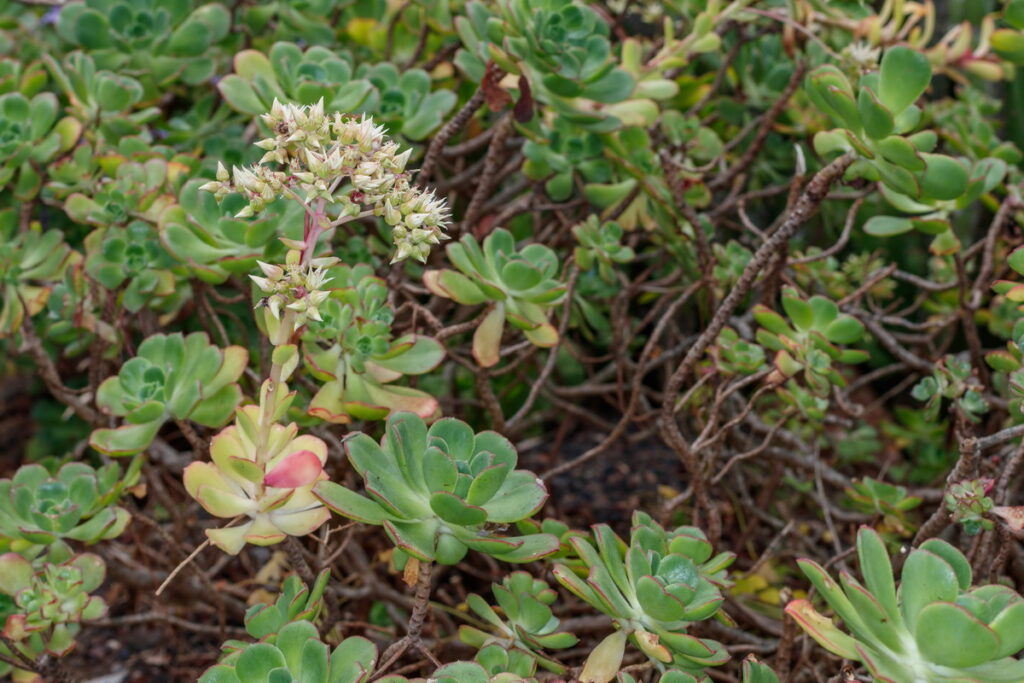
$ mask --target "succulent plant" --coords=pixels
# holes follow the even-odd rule
[[[12,550],[28,555],[40,547],[67,539],[90,544],[120,536],[131,518],[128,511],[114,504],[124,487],[119,467],[113,462],[97,470],[84,463],[72,462],[63,465],[53,477],[42,465],[31,464],[20,467],[11,479],[0,479],[0,536],[8,539]]]
[[[741,677],[741,683],[779,683],[779,678],[771,668],[757,661],[753,655],[749,655],[743,662]]]
[[[716,290],[724,293],[729,291],[738,281],[752,257],[752,252],[735,240],[731,240],[724,244],[716,243],[711,246],[715,259],[715,264],[712,271],[717,285]]]
[[[543,182],[548,196],[555,201],[563,201],[572,196],[579,182],[585,187],[600,183],[610,183],[613,178],[613,168],[603,153],[604,144],[600,135],[586,131],[582,131],[570,121],[558,116],[551,124],[539,121],[525,131],[527,138],[523,146],[524,163],[522,169],[527,178]]]
[[[883,524],[878,527],[890,530],[901,536],[909,535],[913,530],[913,524],[908,520],[907,513],[919,507],[922,501],[919,497],[910,495],[905,486],[889,484],[867,476],[858,481],[852,482],[846,493],[850,500],[851,507],[866,514],[883,516]]]
[[[554,577],[574,594],[612,619],[619,628],[597,647],[588,662],[588,666],[617,671],[627,637],[631,636],[638,647],[660,666],[671,665],[700,677],[705,667],[719,665],[728,660],[728,653],[719,642],[690,635],[685,631],[690,623],[710,618],[718,613],[724,598],[720,589],[726,585],[726,569],[735,557],[731,552],[712,556],[712,545],[698,528],[682,526],[668,532],[643,512],[637,511],[633,516],[630,543],[626,544],[605,524],[593,526],[593,542],[582,535],[568,539],[585,567],[575,571],[564,564],[555,565]]]
[[[110,160],[118,164],[109,177],[102,177],[93,183],[88,192],[73,192],[66,197],[63,210],[75,221],[102,227],[125,226],[136,218],[155,224],[165,210],[174,204],[178,189],[196,164],[194,160],[178,155],[170,161],[158,156],[141,161],[130,161]]]
[[[243,347],[231,346],[223,350],[211,344],[206,334],[197,332],[184,337],[181,333],[152,335],[139,345],[136,356],[123,363],[119,374],[104,381],[97,390],[97,403],[103,411],[125,419],[126,424],[114,429],[96,429],[90,438],[90,445],[102,452],[112,455],[131,455],[147,448],[163,424],[170,419],[183,420],[188,419],[205,426],[216,427],[226,423],[241,399],[241,390],[236,382],[248,363],[248,353]]]
[[[217,664],[206,671],[200,679],[200,683],[245,683],[251,681],[278,681],[282,683],[306,681],[321,683],[369,683],[377,658],[377,648],[371,641],[358,636],[345,639],[333,650],[321,640],[315,626],[308,621],[295,621],[283,627],[273,642],[259,642],[250,644],[238,653],[231,664]],[[385,677],[381,681],[395,683],[399,678]]]
[[[279,633],[288,625],[301,621],[315,623],[323,607],[323,594],[330,576],[330,571],[325,569],[316,578],[312,587],[308,587],[293,573],[282,582],[280,592],[273,604],[259,603],[248,608],[244,619],[245,629],[249,635],[261,643],[275,644]],[[253,643],[239,640],[229,640],[221,645],[222,655],[219,664],[227,668],[233,668],[240,656]]]
[[[796,410],[801,419],[807,423],[809,427],[820,431],[820,422],[824,420],[829,408],[829,399],[822,397],[798,384],[795,380],[789,379],[784,386],[778,388],[776,392],[783,403]]]
[[[89,51],[101,68],[141,75],[151,96],[179,79],[189,85],[198,85],[213,76],[216,60],[210,49],[229,34],[232,21],[230,11],[220,3],[201,3],[197,9],[191,0],[180,2],[169,0],[87,0],[70,2],[63,5],[56,23],[57,34],[68,43]]]
[[[53,79],[70,102],[69,113],[82,124],[91,123],[89,127],[84,129],[87,138],[92,141],[101,140],[114,142],[126,136],[134,136],[143,132],[143,125],[160,114],[160,110],[154,107],[138,111],[132,111],[143,98],[143,88],[139,81],[127,75],[98,68],[93,58],[88,54],[78,51],[67,54],[61,63],[49,54],[44,54],[43,59]]]
[[[680,218],[672,207],[679,193],[696,207],[705,207],[710,201],[710,196],[700,196],[694,191],[704,187],[699,183],[689,183],[683,178],[676,179],[666,173],[664,161],[656,150],[656,144],[646,128],[638,125],[631,125],[604,136],[602,152],[613,165],[613,179],[609,182],[584,185],[584,195],[593,206],[603,212],[615,212],[618,216],[616,220],[628,232],[640,227],[646,230],[653,230],[669,221],[683,222],[682,232],[689,238],[695,229],[705,229],[705,225],[691,226]],[[670,178],[678,190],[669,189]],[[682,173],[677,168],[672,173]]]
[[[840,314],[835,303],[823,296],[813,296],[808,300],[802,299],[794,289],[786,288],[782,294],[782,306],[793,325],[788,324],[782,316],[762,305],[754,307],[754,318],[761,327],[757,333],[757,343],[776,352],[774,360],[776,369],[786,378],[800,373],[813,393],[820,396],[827,396],[831,386],[845,387],[845,380],[832,366],[833,362],[846,363],[858,363],[867,360],[868,355],[865,351],[838,348],[838,344],[849,344],[858,341],[864,334],[864,326],[850,315]]]
[[[972,567],[958,550],[941,539],[929,539],[911,551],[904,562],[898,591],[884,542],[874,530],[863,526],[857,536],[857,549],[864,585],[845,572],[836,583],[821,566],[810,560],[798,561],[802,570],[844,624],[849,634],[837,627],[806,600],[792,600],[785,609],[822,647],[844,658],[861,662],[877,681],[978,681],[984,683],[1008,682],[1024,679],[1024,662],[1011,657],[1024,647],[1024,599],[1009,587],[998,585],[972,586]]]
[[[91,286],[80,263],[66,269],[63,278],[51,287],[44,311],[40,316],[40,324],[45,330],[45,338],[61,345],[64,356],[74,357],[86,352],[98,337],[104,342],[110,352],[115,352],[123,345],[123,340],[114,327],[104,320],[102,307],[105,297],[99,296],[99,290]]]
[[[924,378],[912,389],[912,397],[926,402],[925,410],[932,420],[937,418],[944,398],[953,400],[964,416],[973,421],[977,422],[983,414],[988,411],[988,403],[983,395],[983,389],[970,363],[951,356],[947,356],[935,365],[934,375]]]
[[[467,602],[469,608],[493,627],[497,633],[489,633],[468,625],[460,626],[459,639],[472,646],[480,648],[493,643],[505,649],[513,649],[524,653],[545,668],[556,673],[564,673],[564,667],[543,655],[545,649],[563,649],[574,645],[579,641],[572,633],[558,630],[560,621],[553,615],[550,605],[557,599],[557,593],[551,589],[545,581],[535,578],[527,572],[517,571],[505,577],[501,584],[492,584],[492,591],[500,609],[500,613],[493,608],[482,598],[475,594],[468,595]]]
[[[244,220],[234,217],[248,203],[240,194],[227,195],[220,204],[210,193],[199,191],[205,181],[196,179],[185,182],[178,196],[178,203],[169,207],[159,216],[160,241],[177,260],[188,265],[194,274],[203,281],[216,284],[224,282],[230,275],[251,273],[259,258],[267,258],[267,250],[282,227],[301,222],[301,208],[294,203],[282,200],[273,203],[255,219]]]
[[[1002,182],[1008,171],[1006,162],[997,158],[986,158],[975,162],[970,166],[965,192],[954,200],[940,200],[922,197],[915,199],[882,185],[881,194],[892,207],[906,215],[901,216],[883,215],[872,216],[864,223],[864,231],[869,234],[884,237],[899,235],[913,230],[934,236],[930,249],[932,253],[940,255],[955,253],[962,246],[952,229],[952,213],[975,202],[983,195],[987,194]]]
[[[847,175],[880,182],[889,189],[913,199],[952,200],[964,195],[969,183],[968,167],[950,156],[932,153],[938,138],[932,130],[911,134],[921,121],[921,110],[914,104],[931,82],[931,67],[926,56],[906,46],[895,46],[886,50],[878,72],[869,73],[861,78],[856,92],[843,72],[835,65],[822,65],[807,75],[805,90],[812,104],[840,128],[816,134],[814,144],[819,154],[826,155],[838,152],[855,152],[859,157]]]
[[[330,44],[338,40],[337,28],[324,22],[323,17],[338,15],[346,7],[345,0],[272,0],[258,5],[240,8],[238,14],[241,24],[253,35],[259,37],[260,48],[275,41],[295,41],[300,40],[315,45]]]
[[[954,522],[961,524],[968,535],[975,535],[983,531],[993,529],[994,523],[987,516],[994,507],[994,501],[988,495],[995,483],[993,479],[976,479],[952,484],[944,497],[944,502]]]
[[[1024,284],[1014,281],[1000,280],[993,283],[993,290],[1015,304],[1024,303]],[[1024,275],[1024,248],[1017,247],[1008,255],[1006,262],[1014,272],[1020,275]],[[1016,362],[1016,367],[1005,368],[1005,370],[1018,369],[1020,365],[1020,349],[1018,344],[1016,348],[1010,348]],[[1024,335],[1024,329],[1019,325],[1015,325],[1012,337],[1014,343]]]
[[[0,95],[12,92],[18,92],[27,97],[31,97],[38,93],[45,85],[48,78],[46,71],[38,61],[25,62],[5,57],[0,59]]]
[[[88,595],[100,586],[105,576],[105,566],[101,558],[92,554],[80,554],[60,564],[47,563],[37,572],[28,560],[16,553],[0,554],[0,592],[14,599],[13,612],[7,618],[2,633],[5,639],[33,660],[44,652],[56,656],[63,656],[73,648],[81,623],[102,618],[107,613],[107,606],[101,597]]]
[[[621,290],[621,282],[610,284],[601,278],[597,270],[579,272],[572,293],[572,305],[570,309],[569,327],[576,330],[588,341],[605,348],[612,344],[615,337],[609,316],[612,301]]]
[[[315,622],[321,612],[323,605],[323,594],[330,576],[330,571],[325,569],[316,578],[312,587],[307,587],[298,576],[293,574],[287,577],[282,583],[280,592],[273,604],[259,603],[248,608],[244,620],[245,628],[250,636],[264,642],[272,642],[275,637],[287,624],[297,621]],[[225,643],[222,648],[226,656],[222,661],[226,663],[233,659],[233,653],[239,652],[246,647],[248,643],[232,640]]]
[[[609,284],[617,282],[616,270],[619,265],[631,262],[635,255],[632,248],[621,244],[623,229],[619,224],[613,221],[602,222],[597,215],[591,215],[585,222],[573,227],[573,233],[579,245],[573,251],[576,265],[582,270],[588,271],[596,267],[600,278]]]
[[[480,649],[473,660],[484,670],[492,683],[534,683],[533,675],[536,669],[536,662],[530,655],[518,650],[510,650],[498,645],[486,645]],[[436,676],[445,672],[443,667],[433,674]],[[460,683],[462,679],[456,679]]]
[[[363,106],[355,110],[371,113],[394,134],[399,134],[412,141],[422,141],[439,128],[456,104],[457,96],[452,90],[443,89],[432,92],[430,75],[425,70],[414,68],[400,70],[389,61],[373,65],[361,65],[356,72],[357,77],[367,80],[375,86]]]
[[[420,375],[433,369],[444,359],[444,350],[440,343],[429,337],[411,334],[393,340],[391,330],[394,311],[387,303],[388,291],[385,281],[373,275],[371,267],[361,264],[353,267],[341,266],[330,269],[328,282],[337,288],[319,307],[320,321],[309,321],[304,339],[304,357],[313,376],[325,383],[313,398],[309,407],[310,414],[328,421],[345,423],[357,419],[382,419],[392,412],[400,410],[413,412],[425,419],[435,419],[441,415],[437,399],[420,390],[391,384],[405,375]]]
[[[729,327],[725,327],[719,334],[716,344],[708,348],[710,353],[714,359],[715,367],[724,373],[749,375],[754,374],[764,367],[766,355],[763,348],[759,345],[742,339],[736,331]]]
[[[176,312],[188,297],[190,289],[176,274],[178,264],[162,246],[155,228],[144,221],[133,221],[124,227],[99,228],[85,239],[86,254],[85,268],[88,275],[108,289],[117,290],[125,285],[119,296],[121,305],[129,312],[136,313],[148,306],[164,312]]]
[[[39,93],[30,98],[19,92],[9,92],[0,96],[0,188],[10,189],[16,198],[25,201],[32,199],[39,191],[43,179],[37,168],[75,145],[82,132],[82,124],[70,116],[58,120],[59,106],[56,96],[51,93]]]
[[[273,424],[265,436],[260,430],[260,406],[250,405],[238,409],[236,423],[225,428],[211,441],[210,452],[212,462],[193,462],[184,469],[185,490],[210,514],[222,518],[244,518],[241,524],[205,531],[212,544],[234,556],[248,543],[267,546],[281,542],[288,536],[303,536],[315,530],[329,518],[329,512],[312,493],[314,483],[327,477],[322,469],[327,457],[327,444],[313,435],[297,435],[298,427],[294,422],[288,425]],[[267,446],[262,450],[257,446],[262,438]]]
[[[41,312],[46,305],[54,284],[61,280],[67,267],[81,257],[64,243],[62,234],[58,229],[42,232],[38,224],[33,224],[28,231],[20,231],[18,227],[18,213],[12,208],[0,209],[0,283],[2,287],[3,304],[0,310],[0,337],[9,335],[19,330],[26,314],[31,317]]]
[[[552,308],[564,298],[566,289],[556,278],[559,267],[558,257],[550,248],[539,244],[530,244],[520,250],[516,249],[515,240],[507,230],[498,228],[485,238],[482,247],[472,235],[467,234],[458,242],[447,246],[448,258],[459,272],[448,269],[429,271],[424,274],[424,284],[435,294],[468,305],[490,303],[491,307],[475,331],[473,339],[473,354],[480,366],[491,367],[500,359],[500,344],[506,320],[521,330],[530,342],[537,346],[550,347],[559,343],[558,332],[548,320]]]
[[[682,671],[678,669],[668,669],[657,678],[657,683],[700,683],[700,679],[688,672]],[[745,664],[743,683],[778,683],[777,679],[749,677]],[[636,679],[629,673],[620,672],[614,677],[615,683],[637,683]],[[764,665],[756,665],[767,669]]]
[[[653,122],[658,110],[652,98],[672,97],[677,91],[675,84],[653,73],[642,82],[638,82],[641,45],[629,45],[621,67],[612,56],[608,24],[590,7],[574,0],[509,0],[498,4],[494,10],[478,0],[467,3],[465,15],[455,18],[455,26],[464,47],[456,54],[455,63],[471,80],[483,80],[487,62],[491,60],[507,72],[522,75],[528,79],[533,97],[581,128],[602,132],[616,129],[623,120]]]
[[[445,665],[436,670],[428,680],[437,683],[537,683],[533,676],[534,662],[520,652],[506,650],[496,645],[484,647],[477,655],[474,661],[460,661]]]
[[[275,42],[266,55],[257,50],[245,50],[234,56],[234,72],[221,79],[217,85],[224,98],[233,109],[251,116],[259,116],[270,110],[274,100],[289,101],[302,105],[312,105],[323,98],[327,110],[352,112],[373,110],[363,106],[374,91],[374,86],[367,78],[355,78],[352,56],[315,44],[304,51],[292,42]]]
[[[352,466],[364,479],[367,495],[361,495],[333,482],[319,482],[313,492],[334,512],[365,523],[382,525],[390,538],[403,552],[419,560],[451,565],[460,561],[469,549],[509,562],[529,562],[557,551],[559,539],[546,533],[515,537],[500,536],[496,530],[534,515],[548,497],[543,483],[527,470],[514,470],[518,455],[510,441],[493,431],[475,433],[468,424],[452,418],[439,419],[428,429],[421,418],[411,413],[393,413],[387,420],[384,439],[379,445],[367,434],[357,433],[345,439],[345,448]]]

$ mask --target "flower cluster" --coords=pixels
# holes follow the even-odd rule
[[[338,262],[338,258],[330,257],[314,259],[308,264],[298,263],[298,251],[291,251],[287,262],[284,266],[257,261],[266,278],[250,274],[251,279],[265,295],[262,303],[268,307],[274,318],[280,318],[282,307],[297,312],[296,326],[300,326],[308,319],[322,321],[318,306],[329,296],[329,291],[321,288],[331,279],[326,276],[327,269]]]
[[[336,112],[332,115],[325,114],[322,100],[311,106],[283,104],[275,100],[270,112],[261,118],[273,135],[256,143],[265,153],[259,163],[247,168],[234,167],[230,175],[223,165],[218,165],[217,178],[201,187],[221,199],[233,191],[241,194],[249,201],[236,217],[250,217],[262,211],[268,203],[283,195],[299,199],[309,208],[319,201],[334,206],[338,216],[331,226],[369,213],[384,218],[391,228],[396,249],[394,261],[412,257],[424,262],[432,246],[447,238],[443,231],[449,216],[445,200],[412,185],[410,172],[405,171],[412,149],[400,153],[398,143],[386,139],[384,127],[375,125],[373,119],[364,115],[360,118]],[[267,163],[278,163],[283,171],[268,167]]]

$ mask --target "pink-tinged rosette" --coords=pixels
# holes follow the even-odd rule
[[[242,524],[206,531],[211,542],[228,554],[237,554],[246,543],[266,546],[281,542],[288,536],[303,536],[315,530],[328,519],[330,513],[311,492],[314,483],[327,477],[323,470],[327,452],[326,444],[319,438],[309,435],[296,436],[297,426],[293,423],[287,426],[276,424],[271,428],[265,451],[258,459],[255,442],[258,406],[247,406],[239,411],[239,419],[211,441],[211,462],[195,462],[184,470],[184,483],[187,490],[210,515],[223,518],[247,517]]]

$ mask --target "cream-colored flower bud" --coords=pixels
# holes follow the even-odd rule
[[[401,212],[392,206],[390,200],[385,200],[383,214],[385,220],[389,225],[393,226],[401,222],[402,218]]]
[[[275,284],[269,279],[250,274],[249,277],[259,289],[265,293],[271,293],[275,291]]]
[[[422,213],[414,213],[405,217],[405,224],[414,229],[421,227],[428,216],[428,214]]]
[[[411,245],[405,243],[397,244],[396,252],[390,263],[393,264],[409,257],[411,253]]]
[[[321,257],[315,258],[310,261],[311,265],[318,268],[330,268],[342,261],[338,257],[330,256],[328,257]],[[325,279],[324,282],[330,281],[329,279]]]
[[[309,112],[309,118],[318,123],[324,119],[324,100],[322,96],[315,104],[310,107]]]
[[[258,260],[257,259],[257,264],[266,276],[274,280],[280,280],[284,275],[284,269],[277,265],[271,264]]]
[[[230,178],[229,172],[222,162],[218,161],[216,175],[217,180],[223,182],[227,182]]]
[[[402,172],[405,168],[408,161],[411,156],[412,148],[409,148],[404,152],[395,156],[393,161],[395,170],[398,172]]]
[[[281,297],[277,295],[269,297],[267,304],[268,308],[274,318],[279,320],[281,316]]]
[[[275,97],[273,101],[270,113],[271,116],[277,119],[282,120],[287,117],[287,112],[285,108],[279,100]]]
[[[414,243],[420,244],[423,243],[431,243],[429,244],[438,243],[434,231],[423,229],[414,229],[410,231],[410,240]]]

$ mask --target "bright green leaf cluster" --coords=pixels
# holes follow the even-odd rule
[[[808,600],[793,600],[786,609],[808,634],[829,651],[844,658],[861,662],[878,682],[923,680],[937,683],[969,680],[981,683],[1005,683],[1024,679],[1024,662],[1011,657],[1024,647],[1024,600],[1012,589],[998,584],[973,587],[971,566],[958,550],[940,539],[930,539],[911,551],[904,563],[898,590],[884,543],[875,531],[864,526],[857,536],[857,550],[864,584],[845,572],[836,583],[818,563],[801,559],[800,566],[820,594],[843,621],[847,634],[815,610]]]
[[[805,90],[812,104],[831,118],[840,128],[815,135],[815,148],[821,155],[839,151],[856,153],[862,160],[849,170],[851,176],[879,180],[895,192],[917,199],[954,200],[967,190],[968,170],[964,164],[948,156],[933,153],[938,138],[932,130],[911,134],[921,121],[921,109],[914,104],[931,82],[931,67],[926,56],[909,47],[896,46],[887,50],[882,60],[880,70],[862,76],[856,92],[844,73],[834,65],[824,65],[811,72],[806,79]]]
[[[96,449],[111,455],[132,455],[148,447],[163,424],[170,419],[189,419],[205,426],[220,426],[228,420],[241,399],[241,391],[237,383],[248,362],[248,353],[243,347],[231,346],[223,350],[211,344],[205,333],[193,333],[187,336],[178,333],[169,335],[152,335],[139,345],[136,356],[124,363],[118,375],[109,378],[100,385],[97,394],[97,403],[106,413],[125,418],[126,424],[114,429],[96,429],[89,442]]]
[[[912,390],[913,397],[926,403],[925,410],[934,420],[938,415],[943,398],[953,400],[962,414],[973,422],[980,421],[980,416],[988,411],[989,405],[983,395],[983,388],[978,380],[970,363],[951,356],[946,356],[941,362],[936,363],[933,376],[922,379]]]
[[[27,231],[20,231],[18,227],[18,214],[13,208],[0,210],[0,284],[3,300],[0,312],[0,337],[8,336],[19,330],[26,315],[31,317],[41,312],[46,305],[54,284],[62,279],[66,269],[80,259],[80,255],[72,250],[64,243],[62,233],[57,230],[41,231],[37,224]]]
[[[16,553],[0,554],[0,593],[13,598],[14,605],[7,617],[1,634],[15,647],[34,658],[44,652],[58,657],[66,654],[75,646],[75,638],[80,630],[80,623],[99,619],[106,615],[107,606],[101,597],[89,595],[103,583],[106,568],[102,558],[92,554],[80,554],[60,564],[47,562],[37,571],[30,562]]]
[[[555,565],[554,576],[571,592],[612,619],[620,629],[608,639],[631,637],[640,649],[655,662],[672,665],[700,676],[706,666],[720,665],[728,660],[728,653],[721,643],[687,634],[686,629],[691,623],[715,617],[724,601],[721,589],[727,585],[726,569],[736,557],[731,553],[713,554],[712,545],[698,528],[685,526],[667,531],[643,512],[634,512],[630,541],[628,545],[605,524],[593,527],[593,542],[582,535],[569,539],[587,571],[585,578],[565,564]],[[608,659],[617,671],[618,664],[613,656]],[[616,651],[621,661],[622,653],[620,645]]]
[[[394,411],[411,411],[425,419],[435,419],[440,416],[439,404],[435,398],[421,390],[392,384],[403,376],[425,374],[440,364],[446,354],[441,344],[428,336],[412,334],[395,339],[390,331],[395,312],[388,303],[388,289],[384,280],[375,276],[369,266],[360,264],[353,267],[342,265],[328,271],[332,294],[318,307],[322,320],[309,322],[304,338],[304,359],[312,375],[325,384],[310,402],[309,413],[330,422],[347,423],[355,419],[382,419]]]
[[[597,215],[590,215],[586,221],[573,228],[573,234],[578,244],[573,253],[576,265],[582,270],[587,271],[596,268],[601,279],[608,283],[615,283],[617,279],[616,272],[619,265],[631,262],[636,257],[632,248],[621,244],[623,229],[619,224],[613,221],[602,222]]]
[[[559,343],[558,331],[548,320],[552,308],[564,299],[566,287],[557,280],[559,261],[554,251],[544,245],[532,244],[518,250],[512,234],[500,227],[485,238],[482,247],[470,233],[446,248],[449,260],[458,270],[432,270],[424,274],[424,284],[435,294],[468,305],[491,304],[490,309],[477,327],[473,339],[473,356],[482,367],[491,367],[500,360],[500,344],[506,321],[521,330],[529,341],[537,346],[550,347]]]
[[[381,525],[398,548],[421,561],[436,561],[441,564],[456,564],[471,549],[507,562],[529,562],[554,553],[559,547],[558,539],[548,533],[506,538],[495,530],[534,515],[547,499],[546,487],[532,472],[514,469],[518,458],[515,448],[505,437],[489,430],[475,434],[468,424],[449,417],[438,421],[428,429],[421,418],[411,413],[393,413],[387,421],[384,440],[379,444],[366,434],[355,433],[344,441],[351,466],[364,478],[367,495],[360,495],[335,482],[321,481],[313,490],[328,508],[342,515],[365,523]]]
[[[847,383],[833,367],[833,362],[850,364],[867,361],[867,353],[859,350],[841,349],[837,346],[858,342],[864,334],[864,325],[850,315],[840,313],[837,304],[822,295],[804,299],[792,288],[786,288],[782,295],[782,306],[789,319],[789,324],[781,315],[762,305],[754,307],[754,318],[762,328],[757,331],[757,341],[763,346],[776,352],[774,360],[776,369],[787,379],[801,373],[808,386],[816,395],[827,396],[832,386],[843,387]]]
[[[43,466],[33,464],[21,466],[11,479],[0,479],[0,537],[9,540],[11,549],[26,554],[32,554],[39,549],[65,539],[90,544],[120,536],[130,520],[130,513],[114,504],[124,487],[119,466],[113,462],[97,470],[84,463],[71,462],[62,466],[52,478]]]
[[[497,643],[504,648],[515,649],[528,655],[545,668],[556,673],[564,673],[564,667],[542,655],[544,649],[562,649],[574,646],[579,641],[573,634],[559,630],[559,619],[554,616],[550,607],[558,595],[542,580],[536,579],[526,572],[518,571],[506,576],[500,584],[492,584],[492,591],[500,609],[500,614],[478,595],[472,594],[466,599],[469,608],[493,627],[498,634],[488,633],[464,624],[459,630],[460,640],[472,646],[480,648],[489,643]]]
[[[986,517],[994,506],[994,501],[987,495],[991,490],[994,484],[993,479],[974,479],[952,484],[944,497],[944,502],[954,522],[961,524],[968,535],[975,535],[983,531],[994,529],[994,522]]]

